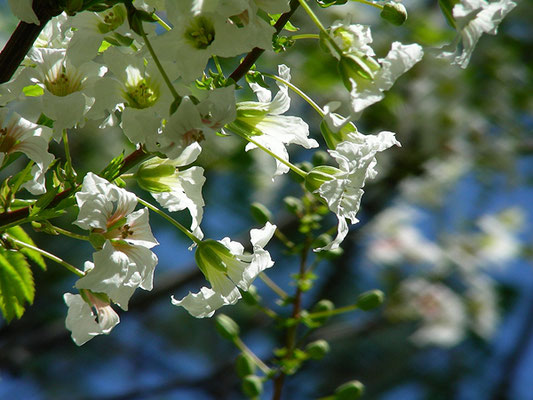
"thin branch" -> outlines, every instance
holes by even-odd
[[[62,11],[55,0],[33,0],[33,9],[40,21],[40,25],[30,24],[21,21],[0,53],[0,84],[9,81],[26,56],[35,41],[46,24],[55,16],[59,15]]]

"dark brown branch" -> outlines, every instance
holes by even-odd
[[[21,21],[13,33],[0,54],[0,84],[9,81],[19,66],[46,24],[51,18],[60,14],[62,10],[57,6],[57,1],[49,0],[33,0],[33,8],[35,13],[39,19],[41,25],[29,24]]]
[[[256,47],[246,56],[242,62],[234,71],[229,78],[230,78],[237,82],[242,79],[259,57],[263,54],[264,50]],[[299,5],[299,0],[291,0],[290,5],[290,9],[287,13],[282,14],[274,26],[277,35],[283,28],[292,16],[295,11]]]

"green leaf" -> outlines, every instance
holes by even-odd
[[[30,97],[36,97],[40,96],[44,94],[44,90],[38,85],[30,85],[23,88],[23,92],[25,96]]]
[[[35,290],[33,276],[25,257],[21,252],[0,248],[0,309],[8,323],[16,316],[19,320],[25,310],[25,303],[33,304]]]
[[[123,153],[111,160],[111,161],[101,173],[100,176],[109,181],[111,181],[115,179],[118,175],[121,169],[124,164],[124,151]]]
[[[44,259],[39,252],[25,247],[21,247],[19,251],[27,257],[42,269],[46,271],[46,264]],[[17,239],[32,246],[37,247],[29,235],[24,231],[22,227],[18,226],[14,226],[7,230],[8,234]]]
[[[295,32],[299,30],[299,28],[295,26],[289,21],[287,21],[287,22],[283,28],[284,29],[291,32]],[[271,19],[270,18],[270,23],[273,27],[274,26],[282,14],[269,14]]]

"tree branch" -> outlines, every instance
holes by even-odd
[[[0,53],[0,84],[9,81],[19,66],[46,24],[55,16],[59,15],[62,11],[55,0],[33,0],[33,9],[40,21],[40,25],[30,24],[21,21]]]

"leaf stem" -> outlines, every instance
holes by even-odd
[[[327,317],[344,313],[356,310],[359,309],[357,305],[354,304],[352,305],[342,307],[332,310],[322,311],[308,314],[307,317],[313,319],[318,318]]]
[[[302,7],[306,12],[313,22],[320,30],[323,33],[340,57],[344,53],[337,44],[331,37],[329,33],[322,24],[316,15],[309,6],[305,0],[299,0],[299,2]]]
[[[77,268],[58,257],[48,252],[37,247],[21,241],[17,239],[10,235],[6,234],[10,241],[24,247],[28,248],[57,263],[61,265],[73,273],[82,278],[85,274]]]
[[[281,288],[263,272],[258,277],[274,292],[283,300],[285,300],[290,296]]]
[[[363,0],[350,0],[352,1],[359,2],[359,3],[372,6],[381,10],[383,9],[383,6],[377,3],[371,1]]]
[[[172,28],[163,20],[155,13],[153,13],[152,16],[166,31],[170,31]]]
[[[250,356],[265,375],[270,375],[271,371],[271,370],[252,350],[248,348],[244,342],[238,337],[234,338],[234,344],[244,353],[245,353]]]
[[[167,74],[159,60],[143,28],[142,35],[143,39],[153,59],[167,86],[171,92],[176,102],[180,102],[182,98],[178,93],[172,84]]]
[[[51,225],[51,228],[55,231],[61,234],[71,238],[85,241],[89,241],[90,240],[88,236],[77,234],[64,229],[53,225]]]
[[[307,176],[306,172],[297,167],[291,163],[281,158],[271,151],[254,140],[250,137],[244,134],[236,132],[234,132],[234,133],[253,144],[274,158],[291,169],[293,171],[299,175],[303,178]]]
[[[288,37],[288,38],[293,40],[308,39],[319,39],[321,35],[317,34],[296,34],[298,35],[293,35]]]
[[[180,223],[161,210],[155,206],[142,199],[137,196],[137,201],[151,210],[165,219],[177,228],[196,244],[200,244],[201,240],[198,238]]]
[[[309,104],[323,119],[324,113],[322,109],[308,96],[300,89],[290,82],[276,75],[268,73],[262,73],[263,75],[271,78],[289,87],[293,91],[297,94]]]

